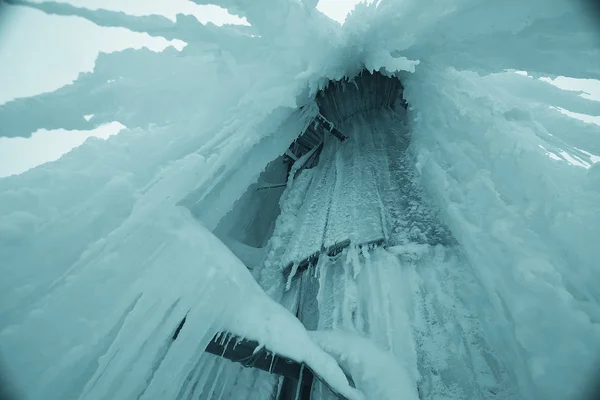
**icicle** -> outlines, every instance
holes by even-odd
[[[228,365],[225,367],[228,371],[225,373],[225,377],[221,383],[221,390],[217,398],[217,400],[221,400],[223,397],[225,393],[228,388],[228,383],[230,379],[232,376],[236,376],[239,374],[239,370],[237,366],[233,365]],[[222,363],[225,364],[225,362]]]
[[[268,354],[271,356],[271,360],[269,368],[269,372],[273,371],[272,370],[273,364],[275,360],[275,354],[271,353]]]
[[[300,393],[302,388],[303,375],[305,367],[304,363],[303,365],[302,363],[300,370],[300,374],[298,379],[298,383],[296,389],[294,400],[299,400]]]
[[[285,287],[286,291],[289,291],[291,287],[292,281],[294,278],[298,270],[299,262],[294,262],[292,266],[291,272],[289,274],[287,278],[286,285]]]
[[[208,362],[204,368],[199,369],[199,378],[193,385],[190,392],[192,396],[196,396],[198,397],[205,392],[205,386],[212,371],[215,366],[219,361],[218,361],[217,357],[210,355],[206,355],[210,358]]]
[[[278,379],[276,397],[274,398],[279,399],[280,399],[283,386],[284,379],[283,377],[279,377]]]
[[[222,361],[220,361],[218,366],[217,371],[210,389],[207,396],[207,399],[214,399],[213,395],[216,389],[217,385],[221,383],[220,380],[221,375],[226,365],[226,362]]]

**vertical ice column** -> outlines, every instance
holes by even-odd
[[[459,247],[428,201],[415,175],[407,149],[409,137],[404,121],[404,109],[361,112],[346,121],[342,126],[349,139],[341,143],[332,140],[326,143],[313,179],[328,177],[331,184],[312,185],[298,210],[299,229],[291,239],[294,248],[304,248],[304,255],[315,251],[314,241],[302,240],[303,235],[316,234],[316,238],[323,238],[322,249],[340,242],[350,243],[347,249],[333,257],[322,252],[315,266],[297,276],[286,300],[308,328],[349,334],[364,338],[379,351],[383,351],[389,370],[404,377],[393,379],[382,371],[379,377],[364,370],[355,378],[355,384],[369,396],[381,399],[409,398],[418,395],[421,400],[515,398],[515,381],[486,337],[484,323],[491,307],[472,268],[462,255]],[[344,350],[344,358],[368,365],[374,352],[350,346]],[[314,399],[335,399],[325,387],[316,381],[312,394]],[[357,247],[375,237],[384,237],[383,244]],[[316,215],[326,215],[326,220],[311,224]],[[324,207],[318,214],[312,213],[317,204]]]

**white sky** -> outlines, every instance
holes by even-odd
[[[139,48],[144,46],[159,52],[171,43],[165,40],[118,28],[103,28],[81,18],[48,15],[40,11],[24,7],[7,7],[0,30],[0,105],[16,97],[25,97],[55,90],[75,80],[80,72],[92,71],[98,53],[116,51],[131,47]],[[40,130],[30,138],[0,138],[0,177],[21,173],[42,163],[56,160],[63,154],[80,145],[90,136],[106,138],[124,128],[119,124],[110,124],[91,131]],[[215,6],[200,6],[186,0],[68,0],[71,4],[93,9],[100,8],[125,12],[132,15],[160,14],[173,19],[177,13],[194,15],[202,23],[210,22],[220,25],[227,23],[245,23],[245,21],[229,14],[223,9]],[[318,8],[332,18],[341,22],[359,0],[321,0]]]
[[[172,42],[119,28],[103,28],[81,18],[48,15],[40,11],[24,7],[7,7],[0,29],[0,104],[18,97],[24,97],[52,91],[73,81],[80,72],[92,71],[97,53],[116,51],[131,47],[139,48],[144,46],[159,52]],[[88,136],[107,137],[118,132],[123,126],[119,124],[110,124],[91,131],[40,131],[28,139],[18,138],[0,138],[0,177],[20,173],[42,163],[55,160],[71,149],[82,144]],[[173,19],[177,13],[192,14],[204,23],[211,22],[220,25],[226,23],[246,23],[237,17],[228,14],[225,10],[215,6],[199,6],[187,0],[67,0],[73,5],[91,8],[101,8],[125,12],[134,15],[160,14]],[[343,23],[347,15],[360,0],[320,0],[317,8],[331,18]],[[567,90],[583,90],[600,100],[600,81],[571,80],[560,78],[552,83]]]
[[[54,90],[74,80],[80,72],[92,71],[96,57],[99,52],[117,51],[132,47],[139,48],[144,46],[159,51],[170,45],[168,41],[120,28],[103,28],[81,18],[48,15],[40,11],[24,7],[7,7],[0,30],[0,104],[13,98],[33,95]],[[246,23],[239,18],[228,14],[224,9],[214,6],[201,6],[185,0],[61,0],[75,5],[95,9],[102,7],[106,9],[125,12],[134,15],[160,14],[173,19],[177,13],[194,14],[202,23],[210,22],[220,25],[227,23]],[[321,0],[318,9],[342,23],[347,14],[359,0]]]
[[[35,166],[48,162],[56,160],[71,149],[80,145],[91,136],[105,139],[118,132],[125,127],[117,121],[109,124],[103,125],[92,131],[69,131],[61,129],[48,131],[43,129],[35,132],[31,138],[0,138],[0,176],[5,176],[21,173]]]

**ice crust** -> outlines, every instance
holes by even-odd
[[[247,20],[250,26],[200,24],[194,17],[180,15],[175,22],[158,16],[139,18],[109,11],[91,11],[63,4],[11,1],[60,15],[75,15],[103,26],[118,26],[188,43],[182,51],[169,48],[159,54],[146,49],[100,54],[93,71],[57,91],[0,105],[0,135],[26,137],[38,129],[90,129],[115,119],[129,128],[105,141],[92,139],[55,162],[0,180],[0,351],[18,388],[33,399],[84,399],[269,398],[280,382],[265,372],[246,369],[202,352],[218,331],[228,330],[311,367],[328,385],[316,384],[321,399],[332,395],[326,385],[348,398],[391,399],[575,399],[589,382],[600,351],[600,269],[600,164],[600,127],[574,119],[559,110],[599,116],[599,103],[537,78],[556,75],[600,79],[600,57],[593,25],[578,2],[563,0],[453,1],[380,1],[357,5],[342,27],[314,9],[314,1],[196,0],[199,4],[215,4]],[[312,97],[331,79],[354,76],[364,68],[398,76],[405,87],[404,97],[409,105],[403,126],[383,116],[384,130],[406,129],[411,136],[403,167],[412,174],[410,184],[423,189],[436,213],[436,222],[448,227],[455,242],[435,245],[412,239],[386,249],[360,250],[352,247],[334,259],[324,258],[286,291],[281,269],[297,226],[311,212],[301,206],[320,170],[306,170],[283,192],[276,226],[259,227],[248,216],[276,203],[276,197],[257,202],[247,190],[264,181],[263,170],[285,151],[318,112]],[[233,232],[251,225],[275,234],[260,251],[250,251]],[[303,302],[300,282],[316,292],[315,314],[301,316],[311,333],[289,312]],[[185,315],[187,322],[176,342],[169,339]],[[357,121],[348,131],[357,134],[370,126]],[[344,373],[352,378],[358,389],[351,388]],[[505,70],[527,70],[527,77]],[[250,264],[245,266],[227,247]]]

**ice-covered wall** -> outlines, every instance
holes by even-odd
[[[3,356],[21,388],[33,398],[174,398],[212,334],[226,326],[301,361],[306,360],[340,392],[357,399],[338,366],[315,342],[336,351],[324,337],[309,337],[299,323],[262,293],[245,268],[211,233],[270,161],[280,156],[317,113],[311,101],[317,90],[330,80],[354,75],[364,68],[398,74],[406,88],[413,142],[411,148],[421,180],[476,271],[495,308],[485,326],[490,341],[512,361],[525,395],[558,400],[579,390],[600,350],[598,276],[600,228],[600,169],[590,155],[600,155],[600,128],[563,115],[557,107],[585,114],[600,115],[598,103],[535,78],[539,76],[600,77],[597,33],[580,3],[564,0],[457,1],[381,1],[358,5],[342,27],[314,9],[312,2],[240,0],[196,1],[218,5],[246,19],[251,26],[201,24],[192,17],[179,16],[175,22],[159,17],[139,18],[107,11],[91,11],[50,2],[41,4],[12,0],[57,15],[76,15],[103,26],[118,26],[188,43],[182,51],[169,48],[159,54],[142,49],[100,55],[93,72],[52,93],[12,101],[0,106],[0,132],[6,136],[28,136],[39,128],[89,129],[115,119],[130,128],[105,141],[91,140],[57,161],[0,181],[0,342]],[[171,350],[166,351],[168,336],[185,313],[194,317]],[[527,70],[531,76],[519,76],[504,69]]]
[[[600,205],[599,164],[588,169],[549,158],[543,149],[578,154],[576,147],[589,145],[574,145],[577,140],[589,140],[590,146],[598,146],[598,126],[571,121],[565,116],[551,115],[548,108],[523,99],[495,95],[490,83],[497,87],[510,87],[514,76],[492,75],[481,77],[474,74],[449,70],[442,72],[422,68],[425,80],[407,82],[406,97],[416,111],[412,126],[414,137],[413,147],[422,183],[436,198],[454,234],[465,250],[496,307],[496,319],[489,328],[488,336],[503,343],[499,346],[507,353],[513,353],[515,369],[520,364],[520,380],[531,380],[538,393],[531,393],[544,398],[575,398],[592,378],[599,356],[598,294],[594,283],[599,279],[597,266],[600,255],[598,248]],[[520,77],[522,87],[528,87],[532,98],[536,93],[537,83],[528,77]],[[424,105],[436,118],[428,118],[421,109]],[[512,335],[500,334],[512,330]]]

